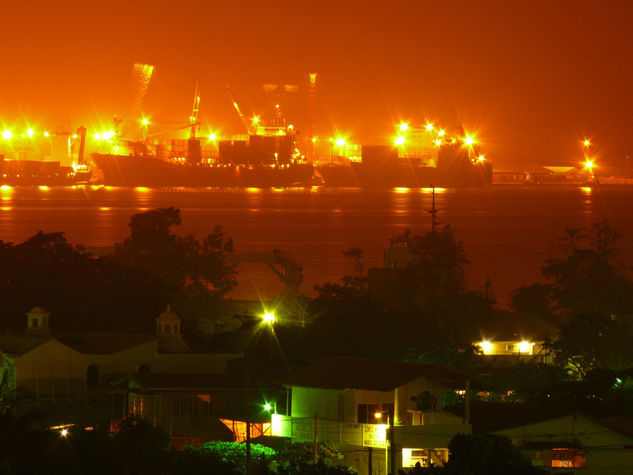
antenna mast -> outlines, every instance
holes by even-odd
[[[436,219],[436,215],[440,210],[436,208],[435,195],[435,188],[432,184],[431,189],[432,187],[432,208],[428,210],[426,210],[432,217],[432,232],[435,233],[436,231],[437,225],[440,224]]]

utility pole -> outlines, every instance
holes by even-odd
[[[318,438],[318,430],[319,428],[318,415],[319,414],[315,415],[315,423],[314,450],[314,464],[316,465],[318,462],[318,443],[319,445]]]

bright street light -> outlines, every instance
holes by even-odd
[[[262,315],[262,319],[264,322],[265,323],[271,325],[275,323],[276,317],[274,313],[272,312],[267,312]]]

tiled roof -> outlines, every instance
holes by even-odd
[[[407,383],[419,377],[453,388],[463,388],[467,377],[456,370],[438,365],[426,365],[396,361],[364,359],[341,357],[327,357],[319,360],[282,381],[284,385],[289,386],[310,387],[328,389],[361,389],[383,391],[390,391]]]

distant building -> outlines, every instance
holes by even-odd
[[[508,360],[533,360],[543,363],[551,363],[553,357],[547,344],[557,337],[559,331],[556,326],[538,317],[508,312],[503,312],[500,318],[494,320],[488,327],[481,330],[481,339],[472,343],[480,350],[483,357],[489,358],[504,358]]]

